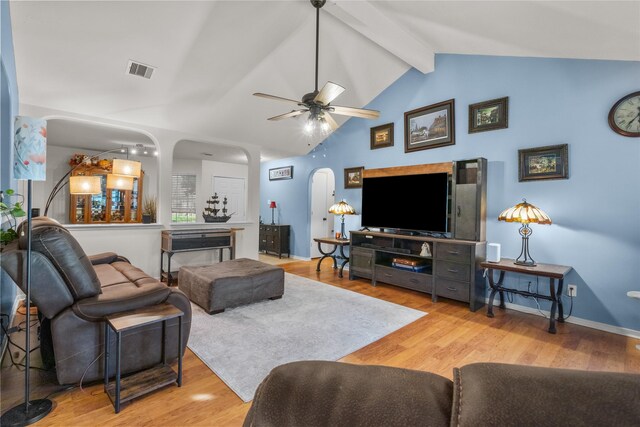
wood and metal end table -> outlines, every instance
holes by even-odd
[[[503,259],[497,263],[491,262],[482,262],[481,267],[487,269],[487,277],[489,285],[491,289],[487,312],[487,317],[494,317],[493,310],[493,304],[496,293],[499,294],[500,300],[499,308],[505,309],[504,296],[504,292],[547,300],[552,302],[550,313],[550,322],[548,332],[554,334],[556,333],[556,310],[558,313],[557,321],[563,324],[564,320],[563,304],[561,299],[564,279],[567,274],[573,269],[569,266],[565,266],[549,264],[538,264],[535,266],[524,266],[515,264],[513,259]],[[545,278],[549,278],[549,295],[539,293],[511,288],[507,288],[503,286],[505,275],[508,272]],[[497,283],[494,279],[494,271],[500,271]]]
[[[342,279],[344,267],[349,261],[349,257],[346,256],[344,252],[344,247],[350,244],[350,239],[338,239],[327,237],[325,238],[314,238],[314,241],[318,243],[318,249],[323,256],[318,260],[316,272],[319,272],[322,261],[327,258],[333,259],[333,268],[337,269],[338,267],[337,263],[340,259],[342,262],[340,267],[338,276]],[[323,251],[322,244],[324,244],[333,245],[332,251],[327,252]],[[339,255],[334,253],[339,249]]]
[[[105,354],[104,361],[104,389],[114,406],[115,412],[119,414],[121,404],[145,394],[175,382],[179,388],[182,384],[182,353],[181,349],[182,337],[182,321],[184,313],[173,305],[166,303],[157,305],[110,315],[105,318],[104,349]],[[162,363],[156,366],[121,379],[121,365],[122,333],[126,331],[152,324],[162,322]],[[178,369],[176,373],[167,363],[166,356],[166,333],[167,321],[174,318],[178,318]],[[116,366],[115,379],[114,383],[109,383],[110,333],[112,329],[116,335]]]

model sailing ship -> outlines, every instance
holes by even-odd
[[[215,193],[210,199],[206,201],[208,207],[204,208],[203,215],[205,222],[210,223],[222,223],[226,222],[230,219],[232,214],[227,215],[228,210],[227,210],[226,206],[228,202],[226,195],[222,202],[223,207],[219,210],[218,206],[220,203],[217,193]],[[218,212],[222,212],[222,216],[218,216]]]

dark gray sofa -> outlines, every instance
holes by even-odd
[[[33,219],[32,244],[32,262],[31,299],[37,306],[42,319],[41,332],[41,352],[45,361],[54,361],[59,384],[71,384],[79,382],[84,375],[84,382],[103,379],[103,364],[100,356],[103,352],[104,324],[103,320],[106,315],[167,302],[172,304],[184,312],[182,352],[184,352],[189,336],[191,321],[191,308],[189,300],[181,291],[167,286],[130,264],[128,260],[114,253],[105,253],[89,258],[75,239],[65,227],[46,217],[41,217]],[[162,353],[161,348],[162,334],[161,323],[123,333],[122,344],[122,374],[129,373],[145,369],[161,362]],[[26,255],[26,238],[22,237],[3,249],[1,260],[1,265],[15,283],[22,286]],[[167,324],[167,359],[172,360],[177,359],[178,320],[174,319]],[[111,353],[115,355],[115,338],[112,333]],[[115,357],[112,357],[111,371],[115,372]]]
[[[329,426],[403,426],[636,426],[640,425],[640,374],[583,371],[490,363],[477,363],[454,369],[454,381],[432,373],[381,366],[352,365],[339,362],[305,361],[286,364],[276,368],[264,379],[257,391],[244,423],[244,427]]]

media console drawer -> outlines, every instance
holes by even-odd
[[[461,264],[453,262],[445,261],[439,261],[436,265],[436,277],[457,280],[467,282],[469,282],[471,273],[470,268],[467,264]]]
[[[436,251],[435,256],[437,259],[446,260],[464,263],[468,263],[471,259],[471,246],[467,245],[460,244],[446,243],[442,243],[438,242],[436,245]]]
[[[438,279],[436,286],[436,294],[439,296],[456,300],[466,302],[470,302],[469,283],[464,283],[443,279]]]
[[[432,276],[429,274],[405,271],[395,268],[383,266],[376,266],[375,268],[374,275],[375,281],[378,281],[428,293],[432,293]]]

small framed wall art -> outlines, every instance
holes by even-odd
[[[508,97],[504,97],[469,105],[469,133],[473,133],[508,128]]]
[[[280,180],[285,180],[293,178],[293,166],[287,166],[285,167],[275,168],[269,169],[269,181]]]
[[[454,101],[450,100],[427,106],[404,113],[405,119],[404,127],[405,135],[405,153],[455,144]]]
[[[355,167],[351,168],[344,168],[344,189],[357,188],[362,188],[362,178],[364,167]]]
[[[370,143],[370,150],[381,148],[394,146],[394,123],[385,124],[371,128]]]
[[[519,181],[545,180],[548,179],[568,179],[568,144],[557,145],[540,147],[519,150]]]

